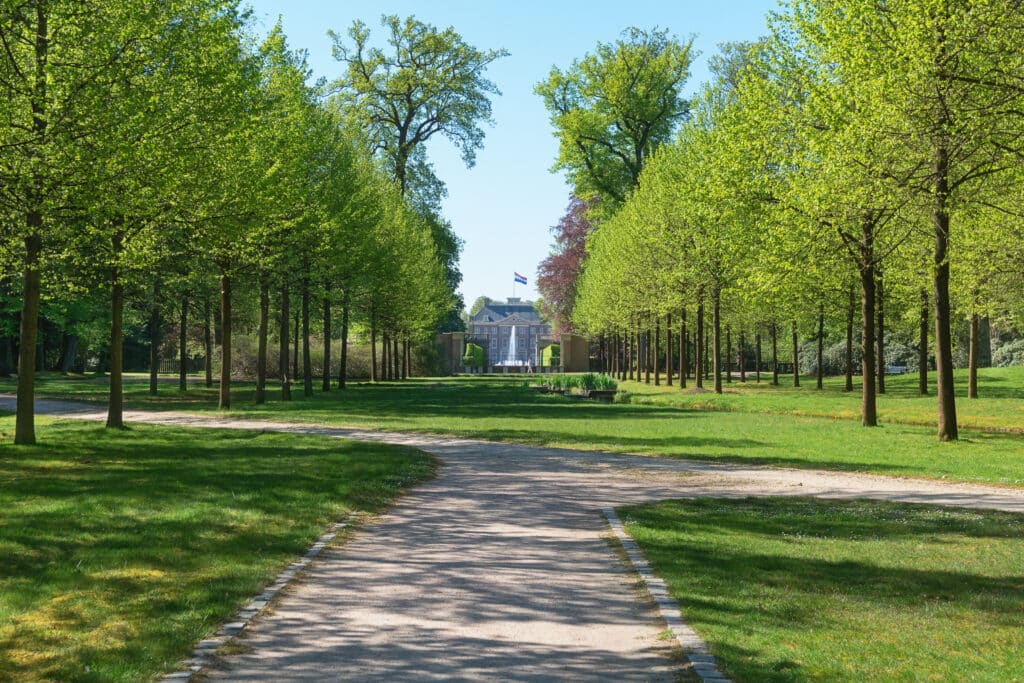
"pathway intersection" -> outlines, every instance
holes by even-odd
[[[610,545],[602,508],[658,499],[704,496],[795,495],[848,499],[863,498],[984,508],[1024,513],[1024,490],[831,472],[734,465],[543,448],[431,436],[176,413],[126,411],[126,422],[295,432],[414,446],[435,455],[442,463],[438,477],[415,488],[384,515],[361,528],[345,545],[326,549],[301,579],[280,597],[272,610],[247,628],[240,653],[226,657],[209,678],[228,681],[379,680],[674,680],[681,668],[661,634],[666,626]],[[103,419],[106,415],[94,406],[39,400],[38,412],[82,419]],[[0,408],[7,409],[8,398],[0,397]]]

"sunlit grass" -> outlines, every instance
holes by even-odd
[[[782,466],[831,469],[1024,486],[1024,434],[999,430],[963,430],[958,443],[938,443],[933,427],[889,421],[876,428],[862,428],[858,420],[828,413],[842,411],[858,401],[833,386],[828,391],[752,388],[744,395],[734,383],[726,395],[687,394],[676,388],[633,386],[639,400],[629,404],[601,404],[530,392],[526,375],[464,378],[422,378],[396,383],[352,383],[348,389],[302,399],[300,391],[292,402],[281,401],[272,385],[267,405],[254,406],[252,383],[238,383],[233,393],[233,416],[440,434],[548,446]],[[194,385],[183,397],[174,383],[166,383],[155,398],[148,395],[148,383],[142,377],[127,383],[127,400],[130,406],[151,409],[211,411],[216,407],[216,390]],[[41,391],[47,395],[106,401],[104,379],[70,380],[52,377],[40,379]],[[1016,397],[1024,375],[1014,368],[990,372],[1004,373],[1006,397],[994,399],[993,417],[1009,424],[1024,399]],[[899,402],[898,381],[884,400]],[[906,398],[908,405],[933,399]],[[688,399],[703,404],[686,406]],[[791,409],[802,402],[804,409]]]
[[[411,449],[306,436],[139,426],[117,432],[81,422],[40,420],[39,435],[45,446],[23,447],[10,444],[13,418],[0,418],[3,443],[0,447],[0,681],[143,681],[171,668],[300,553],[331,523],[351,511],[378,511],[404,488],[428,475],[432,466],[426,454]]]
[[[780,375],[780,386],[772,386],[770,373],[762,373],[760,383],[756,382],[754,373],[748,373],[746,382],[740,382],[738,372],[731,383],[723,383],[724,394],[695,391],[692,377],[684,390],[676,383],[670,388],[663,377],[661,386],[632,381],[623,382],[622,387],[632,393],[636,402],[678,406],[691,409],[748,412],[762,412],[861,420],[861,383],[856,376],[852,393],[844,391],[845,379],[841,377],[826,377],[822,390],[817,390],[814,378],[803,377],[801,387],[792,387],[792,376]],[[967,370],[955,371],[958,422],[962,428],[1024,431],[1024,367],[984,368],[979,370],[979,399],[967,399]],[[938,416],[933,372],[930,376],[929,394],[920,397],[917,374],[894,375],[886,377],[886,393],[878,396],[879,419],[882,423],[895,424],[934,425]]]
[[[681,605],[686,619],[709,643],[727,675],[739,682],[786,681],[1024,681],[1024,516],[865,501],[845,502],[775,498],[771,499],[671,501],[625,508],[619,511],[649,561]]]

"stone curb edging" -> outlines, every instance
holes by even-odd
[[[729,683],[730,679],[724,676],[718,668],[715,658],[708,650],[706,643],[692,628],[683,621],[680,608],[675,599],[671,596],[663,579],[655,576],[635,540],[628,533],[613,508],[608,507],[601,510],[613,533],[625,551],[631,564],[642,580],[647,590],[657,603],[660,614],[673,634],[698,675],[705,683]]]
[[[349,526],[351,517],[346,517],[343,521],[336,523],[314,543],[300,559],[292,563],[276,577],[273,583],[239,610],[232,621],[226,623],[211,637],[200,641],[194,649],[190,658],[184,661],[187,668],[164,675],[160,680],[170,682],[191,681],[193,677],[203,669],[211,665],[216,651],[242,633],[259,613],[266,608],[270,601],[293,580],[300,571],[306,568],[337,535],[341,531]]]

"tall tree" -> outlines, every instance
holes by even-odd
[[[573,195],[565,214],[551,230],[556,239],[550,253],[538,266],[537,287],[543,298],[541,306],[544,314],[553,322],[553,329],[556,333],[572,332],[572,313],[576,297],[577,281],[581,272],[586,252],[586,240],[593,227],[587,218],[588,204]]]
[[[552,170],[567,172],[576,196],[587,200],[598,196],[597,210],[607,216],[624,202],[628,193],[637,183],[647,158],[660,145],[670,140],[676,126],[687,114],[688,105],[682,94],[693,56],[692,38],[683,43],[663,29],[647,31],[631,26],[615,43],[598,43],[595,52],[573,62],[567,70],[553,68],[547,79],[535,87],[549,112],[559,143],[559,156]]]
[[[485,135],[481,123],[492,123],[490,95],[501,95],[496,85],[483,75],[489,65],[509,53],[505,49],[481,50],[469,44],[451,27],[441,30],[412,16],[403,19],[391,14],[380,19],[387,32],[388,50],[369,46],[370,30],[362,21],[355,21],[347,32],[350,45],[343,36],[331,31],[334,57],[348,66],[346,73],[333,84],[336,90],[335,103],[352,123],[365,134],[374,154],[378,154],[397,183],[401,196],[408,197],[425,211],[436,215],[445,192],[443,183],[435,176],[426,156],[424,143],[437,134],[449,139],[461,153],[466,167],[472,167]],[[457,327],[463,303],[455,294],[462,277],[456,266],[461,243],[447,222],[437,218],[432,225],[435,251],[443,260],[449,284],[449,326]]]
[[[496,86],[482,75],[494,60],[509,54],[503,49],[482,51],[466,43],[452,27],[440,30],[411,16],[404,19],[391,15],[382,17],[381,23],[388,31],[389,52],[369,45],[370,30],[362,21],[355,21],[346,33],[353,44],[348,45],[342,36],[330,30],[335,58],[347,65],[347,73],[335,82],[339,103],[366,131],[397,181],[403,197],[413,186],[436,183],[425,163],[422,144],[439,132],[458,148],[467,166],[474,165],[476,151],[482,146],[484,133],[479,123],[491,121],[491,104],[488,96],[501,94]]]

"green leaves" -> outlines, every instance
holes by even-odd
[[[482,75],[492,62],[508,54],[505,50],[480,50],[470,45],[451,27],[442,30],[411,17],[403,19],[393,15],[382,17],[381,24],[387,31],[388,51],[369,46],[370,30],[363,22],[355,21],[348,31],[349,44],[338,33],[328,32],[334,42],[334,57],[347,65],[347,73],[335,81],[336,103],[354,125],[363,130],[398,182],[403,196],[411,188],[418,188],[431,206],[428,192],[443,193],[423,157],[420,145],[437,133],[446,137],[459,149],[467,166],[473,166],[476,150],[482,146],[484,135],[480,122],[491,123],[490,95],[501,95],[496,85]]]
[[[576,61],[565,71],[554,67],[546,80],[535,86],[535,92],[542,97],[560,142],[559,156],[552,170],[567,171],[576,196],[586,199],[598,196],[597,209],[606,216],[624,202],[628,193],[637,183],[647,157],[660,145],[668,141],[678,122],[686,116],[687,104],[681,94],[693,56],[691,39],[684,44],[663,30],[646,31],[630,27],[615,44],[598,43],[595,53]]]

